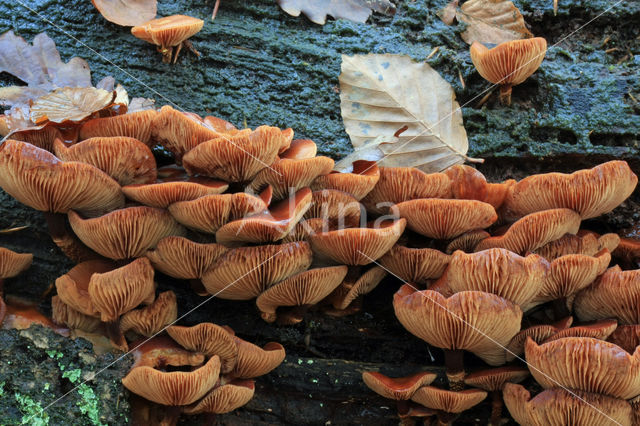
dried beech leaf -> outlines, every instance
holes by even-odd
[[[469,159],[466,155],[468,144],[466,132],[463,126],[462,113],[452,88],[440,75],[427,64],[414,62],[408,56],[367,54],[352,56],[343,55],[340,82],[341,112],[346,130],[356,151],[336,164],[336,170],[343,170],[355,160],[360,159],[379,161],[379,165],[391,167],[416,167],[426,172],[437,172]]]
[[[106,20],[121,26],[136,26],[141,25],[155,18],[157,11],[157,0],[92,0],[93,4]]]
[[[392,16],[395,12],[395,8],[394,4],[387,0],[277,0],[278,3],[285,12],[293,16],[299,16],[302,11],[311,21],[317,24],[325,25],[327,15],[331,15],[334,19],[346,19],[357,22],[365,22],[373,11]]]
[[[466,23],[468,26],[466,31],[461,34],[464,41],[471,44],[475,41],[485,44],[497,44],[508,41],[533,37],[533,35],[527,28],[523,16],[510,0],[471,0],[464,3],[458,11],[456,15],[458,21]]]
[[[133,97],[129,103],[127,112],[130,113],[142,111],[146,110],[155,109],[155,101],[154,99],[138,97]]]
[[[456,17],[457,9],[459,0],[454,0],[449,3],[442,9],[438,13],[438,15],[441,19],[446,25],[452,25]]]
[[[101,110],[111,105],[115,97],[115,93],[104,90],[91,87],[85,88],[76,88],[64,87],[66,88],[57,89],[45,96],[38,98],[33,104],[31,108],[31,120],[37,123],[47,120],[58,123],[66,121],[79,121],[87,117],[93,113]]]

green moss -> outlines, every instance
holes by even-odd
[[[21,424],[36,426],[43,426],[49,424],[49,416],[43,409],[40,403],[33,400],[30,396],[17,393],[15,393],[14,396],[19,408],[23,415],[21,420]]]

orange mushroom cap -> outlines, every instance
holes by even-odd
[[[214,233],[221,227],[228,222],[265,211],[267,209],[267,205],[262,198],[244,193],[237,193],[235,194],[224,194],[204,196],[194,200],[177,202],[169,206],[168,209],[172,216],[180,223],[191,229],[207,233]]]
[[[528,337],[530,337],[537,343],[541,343],[554,334],[571,326],[573,322],[573,317],[570,316],[554,324],[550,325],[545,324],[532,326],[522,330],[515,335],[506,346],[506,360],[510,362],[524,353],[524,346]]]
[[[364,208],[357,200],[348,193],[336,190],[322,190],[312,192],[312,202],[310,207],[304,215],[305,219],[318,218],[337,224],[338,227],[357,225],[360,221],[361,214],[365,213]]]
[[[37,210],[48,212],[65,213],[72,208],[88,215],[97,215],[121,207],[124,203],[124,197],[118,184],[106,174],[93,166],[75,162],[63,163],[50,153],[27,143],[11,140],[7,140],[0,145],[0,186],[8,193],[22,203]]]
[[[135,26],[131,28],[131,33],[138,38],[161,47],[175,47],[201,30],[204,24],[203,20],[183,15],[173,15],[171,16],[153,19],[140,26]]]
[[[451,241],[447,246],[445,250],[446,254],[451,254],[457,250],[460,250],[467,253],[474,251],[476,246],[483,240],[490,237],[489,233],[480,229],[465,232]]]
[[[275,205],[267,212],[227,223],[219,228],[216,232],[216,241],[227,246],[236,245],[243,242],[256,243],[269,243],[281,240],[291,231],[310,207],[312,200],[311,190],[307,188],[302,188],[290,199],[286,199]]]
[[[509,88],[522,83],[538,69],[544,58],[547,48],[547,41],[539,36],[534,38],[515,40],[504,42],[491,49],[478,42],[472,44],[470,50],[471,59],[477,70],[484,79],[494,84]],[[510,104],[510,90],[507,97],[502,103]]]
[[[602,340],[606,340],[616,329],[618,325],[616,320],[611,319],[589,324],[572,327],[561,330],[546,339],[543,343],[546,343],[555,340],[570,337],[588,337]]]
[[[235,337],[225,328],[212,323],[201,323],[191,327],[178,326],[174,325],[167,328],[167,333],[177,342],[186,349],[204,354],[210,357],[216,355],[221,359],[221,369],[222,373],[229,373],[235,366],[238,354],[238,349]]]
[[[625,161],[611,161],[599,165],[591,169],[577,171],[571,174],[551,173],[530,176],[522,180],[513,186],[504,204],[505,214],[510,218],[520,217],[533,212],[549,209],[560,208],[569,208],[579,213],[582,219],[597,217],[612,210],[629,197],[635,188],[638,180],[636,176]]]
[[[26,130],[18,131],[11,133],[11,139],[14,140],[26,142],[53,153],[53,145],[55,140],[59,139],[63,140],[64,138],[60,130],[53,125],[46,125],[40,129]]]
[[[356,298],[372,291],[382,280],[387,274],[386,270],[378,266],[374,266],[365,272],[360,274],[359,269],[351,269],[344,280],[328,298],[331,302],[334,308],[338,310],[346,310]]]
[[[13,277],[28,269],[31,265],[33,260],[33,255],[26,253],[17,253],[5,248],[0,247],[0,280]],[[0,293],[2,287],[0,285]]]
[[[228,189],[228,184],[221,181],[205,178],[197,177],[181,181],[168,181],[145,184],[137,184],[124,186],[122,190],[126,197],[140,203],[151,207],[166,208],[170,205],[177,202],[193,200],[208,195],[220,194]]]
[[[386,214],[391,206],[405,201],[424,198],[451,198],[451,181],[445,173],[435,173],[427,174],[416,168],[390,167],[379,167],[380,177],[373,189],[361,200],[370,213]]]
[[[284,140],[283,132],[279,128],[266,126],[261,126],[251,132],[242,131],[230,137],[218,137],[199,144],[183,156],[183,163],[186,170],[190,175],[197,174],[217,178],[230,182],[244,182],[252,180],[261,170],[272,165],[276,159],[278,151]]]
[[[125,137],[97,137],[83,141],[68,148],[60,139],[56,140],[53,146],[56,156],[64,161],[75,161],[92,165],[106,173],[121,185],[150,183],[156,181],[156,164],[154,156],[148,146],[136,139]]]
[[[281,150],[279,156],[281,158],[297,160],[307,159],[316,157],[317,151],[317,146],[312,140],[304,139],[298,139],[296,140],[292,140],[287,149],[283,152],[281,146]]]
[[[552,241],[534,251],[535,254],[538,254],[550,261],[562,256],[570,254],[581,254],[589,256],[595,255],[599,250],[599,245],[598,238],[593,234],[579,235],[567,234],[562,237],[554,241]]]
[[[451,259],[451,256],[434,249],[426,248],[409,248],[396,244],[380,259],[380,263],[386,268],[401,279],[407,282],[426,285],[430,280],[440,278],[445,271]]]
[[[209,390],[213,388],[219,377],[220,361],[217,356],[213,356],[204,366],[189,372],[178,371],[174,372],[163,372],[148,366],[134,367],[122,380],[123,385],[130,391],[158,404],[173,406],[191,404],[204,396]]]
[[[160,110],[151,123],[151,133],[152,139],[156,141],[172,153],[177,164],[182,164],[182,158],[184,154],[203,142],[219,137],[222,135],[208,126],[202,121],[182,112],[176,110],[169,105],[165,105]]]
[[[113,259],[125,259],[143,256],[147,250],[155,246],[162,238],[172,235],[182,235],[185,231],[171,216],[167,211],[149,207],[130,207],[117,210],[100,217],[89,219],[84,219],[74,211],[69,211],[68,217],[73,230],[80,240],[101,255]]]
[[[167,291],[159,294],[155,301],[151,304],[143,308],[134,310],[124,313],[120,320],[120,331],[124,334],[131,331],[143,336],[150,337],[160,332],[168,325],[176,321],[178,312],[176,294],[172,291]]]
[[[528,425],[570,425],[593,426],[608,425],[631,426],[635,424],[633,411],[631,405],[626,401],[620,399],[598,394],[576,390],[569,391],[561,388],[548,389],[532,398],[530,392],[520,385],[507,383],[503,392],[504,401],[511,415],[519,424]]]
[[[63,325],[72,329],[80,330],[88,332],[95,332],[101,325],[100,319],[82,313],[74,309],[67,305],[57,295],[52,297],[51,301],[52,313],[52,320],[57,324]]]
[[[151,131],[151,125],[157,113],[154,109],[123,114],[111,117],[97,118],[86,121],[80,128],[79,133],[79,139],[84,140],[96,137],[129,137],[140,141],[148,146],[152,146]]]
[[[393,303],[397,318],[408,331],[430,344],[445,349],[458,349],[467,350],[474,353],[490,365],[495,366],[505,363],[505,356],[503,348],[520,329],[522,311],[518,306],[496,295],[474,291],[463,291],[446,298],[439,293],[429,290],[417,291],[409,285],[405,284],[395,293]]]
[[[623,271],[617,266],[610,268],[594,283],[577,294],[573,304],[576,315],[583,321],[603,319],[613,317],[618,319],[621,324],[640,324],[640,305],[638,301],[640,297],[640,270]]]
[[[377,228],[351,228],[319,233],[309,236],[309,241],[314,252],[330,258],[341,264],[354,265],[365,265],[373,262],[383,256],[397,241],[404,231],[406,223],[405,219],[381,222]]]
[[[334,266],[336,267],[316,268],[301,272],[286,279],[272,286],[259,295],[256,300],[256,304],[261,313],[262,318],[268,322],[274,322],[277,317],[276,310],[280,307],[311,305],[318,303],[326,297],[342,282],[346,275],[348,270],[347,266]],[[295,318],[290,321],[291,323],[300,322],[303,318]]]
[[[510,227],[504,235],[495,237],[491,237],[483,240],[476,246],[475,250],[480,251],[492,248],[504,248],[519,254],[523,254],[529,251],[533,251],[542,246],[563,236],[568,233],[574,234],[578,231],[581,219],[579,215],[572,210],[566,209],[553,209],[529,214],[516,222]]]
[[[172,236],[164,238],[158,242],[155,249],[147,251],[146,256],[151,262],[154,268],[165,274],[178,279],[196,279],[201,277],[214,263],[218,258],[229,250],[222,245],[213,243],[207,244],[202,244],[194,242],[182,237]]]
[[[510,179],[502,183],[488,183],[482,173],[472,167],[465,165],[454,165],[443,172],[450,178],[453,198],[462,199],[476,200],[490,204],[497,210],[503,203],[509,191],[511,186],[515,184],[516,180]]]
[[[395,206],[399,216],[407,219],[407,226],[414,231],[430,238],[439,239],[451,239],[471,230],[481,228],[487,228],[497,220],[497,215],[494,208],[489,204],[474,200],[458,200],[430,198],[411,200],[400,203]]]
[[[488,391],[497,391],[502,390],[507,383],[520,383],[531,375],[527,368],[515,366],[508,366],[499,368],[477,371],[467,375],[464,379],[465,385],[476,387]]]
[[[569,337],[538,345],[529,337],[525,344],[526,359],[530,370],[536,381],[546,389],[556,387],[561,387],[575,389],[607,395],[618,398],[629,399],[640,394],[640,351],[636,351],[631,355],[621,348],[611,343],[588,337]]]
[[[251,380],[236,380],[213,389],[194,405],[186,407],[182,410],[186,414],[192,414],[205,413],[222,414],[230,412],[248,403],[253,397],[255,390],[255,383]]]
[[[635,325],[624,325],[618,326],[608,338],[607,340],[612,343],[621,347],[630,353],[634,353],[636,349],[640,344],[640,325],[633,324]]]
[[[233,124],[221,118],[212,116],[206,116],[202,121],[209,126],[215,131],[221,133],[234,134],[239,131]]]
[[[220,257],[217,261],[202,277],[202,283],[210,294],[214,294],[223,299],[240,300],[248,300],[256,297],[272,285],[290,276],[307,269],[310,265],[312,260],[312,253],[308,243],[304,242],[293,242],[280,245],[266,245],[254,247],[244,247],[231,250]]]
[[[262,348],[244,340],[236,337],[236,342],[238,349],[238,356],[236,364],[231,374],[235,378],[248,379],[264,375],[276,368],[281,364],[286,355],[284,347],[280,344],[276,342],[269,342]]]
[[[268,167],[266,167],[259,171],[250,184],[249,188],[254,191],[260,190],[268,185],[272,185],[274,198],[280,200],[289,196],[292,192],[308,186],[319,176],[326,175],[331,172],[335,162],[330,158],[322,156],[312,158],[294,159],[282,158],[276,161]]]
[[[314,191],[328,189],[332,189],[342,191],[350,194],[357,200],[363,199],[376,185],[380,178],[380,170],[375,161],[358,160],[353,163],[352,172],[332,172],[316,178],[310,186]]]
[[[432,386],[423,386],[414,393],[411,400],[420,404],[428,408],[451,413],[461,413],[480,403],[487,397],[487,392],[479,389],[469,389],[456,392],[437,388]]]
[[[55,284],[57,293],[61,301],[75,310],[86,315],[94,317],[99,317],[99,312],[97,308],[90,299],[88,291],[89,283],[91,278],[94,273],[103,273],[111,271],[116,268],[116,264],[110,261],[102,260],[92,260],[79,263],[65,274],[55,280]]]
[[[429,385],[437,378],[437,374],[426,371],[417,373],[406,377],[394,378],[388,377],[378,372],[372,372],[366,371],[362,373],[362,379],[369,388],[378,394],[386,398],[396,400],[409,400],[415,392],[422,386]]]
[[[189,366],[200,366],[204,364],[205,358],[203,354],[197,354],[186,350],[167,336],[163,335],[159,335],[149,339],[145,339],[140,343],[133,343],[131,352],[134,358],[133,368],[141,366],[146,366],[154,368],[164,368],[168,366],[174,366],[178,367]]]

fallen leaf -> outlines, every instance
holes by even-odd
[[[50,93],[37,99],[31,107],[31,120],[37,124],[41,123],[46,120],[57,123],[61,123],[65,121],[80,121],[92,114],[108,107],[112,104],[115,98],[115,93],[93,87],[85,88],[74,88],[67,87],[58,89]]]
[[[436,172],[465,161],[481,161],[467,158],[468,143],[466,132],[463,126],[462,113],[452,88],[441,76],[426,63],[418,63],[405,56],[367,54],[369,55],[342,56],[342,71],[339,79],[341,90],[341,110],[345,128],[356,151],[339,162],[335,170],[346,170],[354,160],[362,159],[380,161],[378,165],[396,167],[416,167],[426,172]]]
[[[155,109],[155,100],[148,98],[136,97],[131,99],[130,104],[129,102],[127,113],[137,112],[146,110]]]
[[[157,0],[92,0],[93,5],[107,21],[123,26],[136,26],[141,25],[155,18],[157,11]]]
[[[327,15],[331,15],[334,19],[347,19],[352,21],[364,23],[373,11],[392,16],[395,12],[395,5],[387,0],[277,0],[278,3],[285,12],[293,16],[299,16],[302,11],[311,21],[317,24],[325,25]]]
[[[446,25],[452,25],[456,16],[459,0],[454,0],[449,3],[442,9],[438,13],[438,15],[441,19]]]
[[[511,1],[505,0],[470,0],[463,4],[458,10],[456,17],[458,21],[466,23],[468,27],[461,35],[464,41],[471,44],[475,41],[485,44],[499,44],[503,42],[520,39],[533,37],[533,34],[527,29],[524,18],[520,12]]]

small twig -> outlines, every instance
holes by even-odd
[[[458,73],[459,79],[461,83],[462,89],[466,89],[466,86],[465,81],[462,74],[460,70],[458,70]]]
[[[212,15],[212,21],[216,19],[215,18],[217,14],[220,2],[220,0],[216,0],[216,3],[215,3]]]
[[[434,56],[436,54],[437,54],[440,48],[439,46],[438,46],[434,48],[427,57],[426,60],[428,60]]]
[[[493,89],[492,89],[484,95],[476,105],[476,108],[480,108],[488,101],[491,96],[493,92]]]

